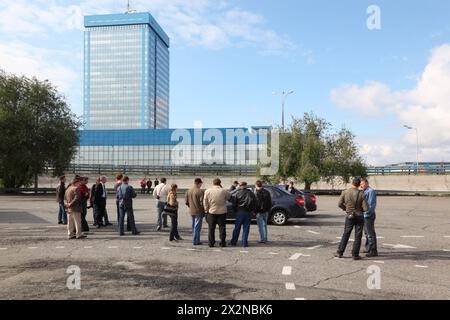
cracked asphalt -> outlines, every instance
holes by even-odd
[[[343,230],[343,215],[337,207],[337,197],[318,196],[319,210],[302,219],[292,220],[284,227],[269,226],[269,244],[258,244],[257,225],[252,223],[249,248],[207,248],[207,224],[202,231],[203,246],[193,248],[190,239],[190,219],[184,207],[180,212],[180,234],[185,240],[178,243],[169,243],[167,231],[155,232],[155,202],[148,196],[139,195],[135,203],[135,213],[141,235],[119,238],[115,230],[115,207],[111,200],[108,206],[108,212],[114,226],[100,230],[92,229],[86,240],[66,240],[65,227],[56,225],[57,205],[53,197],[0,196],[0,299],[201,299],[226,299],[286,300],[303,299],[312,300],[335,299],[450,299],[450,198],[416,197],[379,197],[377,228],[380,257],[353,261],[348,248],[344,259],[335,259],[333,255]],[[69,290],[66,284],[71,274],[66,273],[68,266],[78,266],[80,270],[81,290]],[[379,289],[368,289],[368,280],[375,265],[380,268]],[[233,224],[227,224],[227,235],[229,240],[233,228]],[[285,266],[290,267],[287,275],[281,273]],[[92,210],[87,221],[92,222]]]

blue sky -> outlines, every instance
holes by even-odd
[[[140,11],[150,11],[171,37],[171,127],[192,127],[195,121],[202,121],[205,127],[225,127],[280,124],[280,99],[272,91],[295,90],[295,95],[289,96],[286,106],[286,116],[301,116],[304,111],[312,111],[328,120],[336,127],[346,126],[356,134],[363,153],[369,163],[381,164],[415,160],[415,135],[401,126],[406,122],[419,128],[421,144],[421,161],[450,161],[450,134],[445,132],[450,118],[450,49],[450,2],[446,0],[417,1],[405,0],[388,1],[342,0],[338,1],[260,0],[155,0],[151,1],[131,1],[134,8]],[[2,0],[0,4],[0,67],[7,71],[47,78],[55,82],[67,97],[75,113],[82,114],[82,15],[87,14],[116,13],[125,11],[126,1],[109,0],[91,1]],[[369,30],[366,26],[368,5],[378,5],[381,11],[381,30]]]

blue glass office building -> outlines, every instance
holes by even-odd
[[[84,111],[85,127],[80,132],[80,144],[73,163],[81,168],[103,166],[135,167],[198,166],[203,167],[212,165],[256,167],[258,160],[258,151],[267,151],[267,131],[267,127],[254,128],[251,132],[246,128],[226,129],[169,129],[169,38],[150,13],[128,13],[124,14],[85,16],[84,77]]]
[[[106,129],[156,129],[169,127],[169,38],[150,13],[128,13],[124,14],[85,16],[84,75],[84,111],[85,129],[101,130]]]

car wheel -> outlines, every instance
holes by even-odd
[[[275,225],[281,226],[286,224],[288,219],[286,214],[284,211],[278,210],[274,212],[271,217],[271,222]]]

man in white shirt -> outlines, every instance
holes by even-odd
[[[170,190],[169,186],[167,186],[167,179],[165,178],[161,178],[161,183],[159,184],[155,188],[153,192],[153,196],[157,199],[157,203],[156,207],[157,211],[157,231],[159,231],[163,228],[168,228],[167,221],[167,216],[163,214],[164,208],[167,203],[167,197]]]

